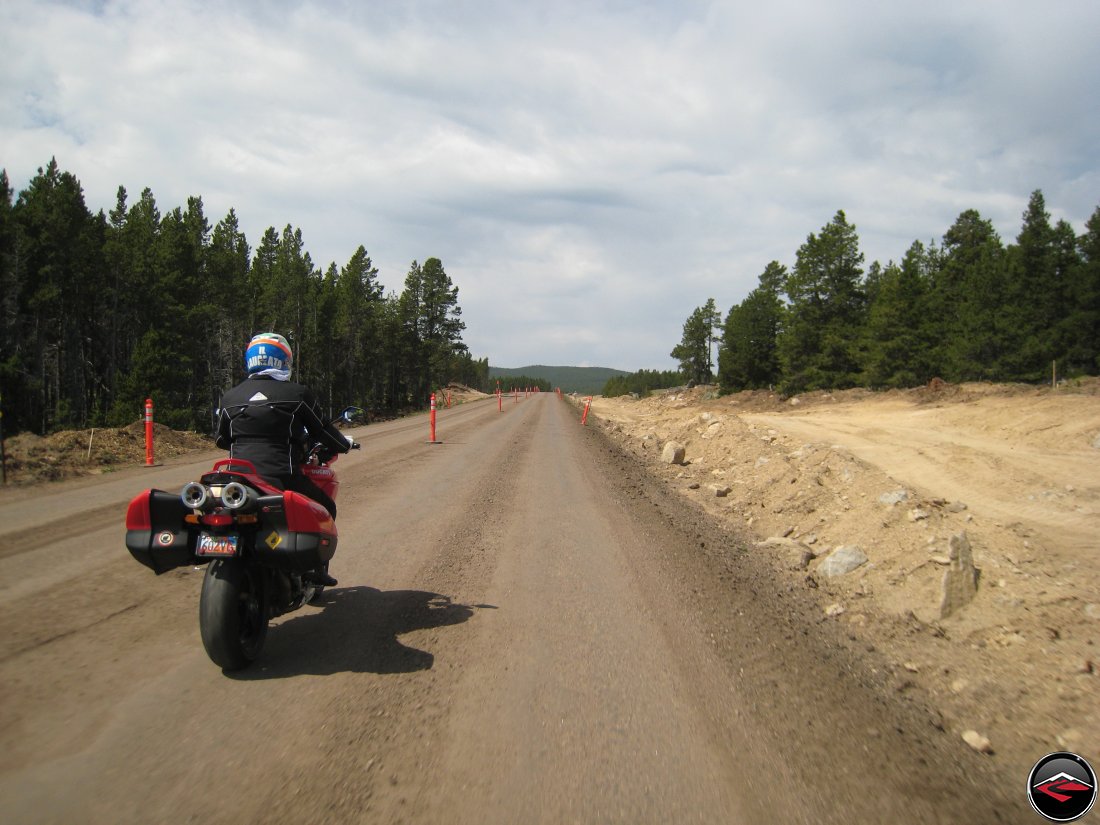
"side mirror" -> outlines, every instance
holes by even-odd
[[[340,416],[346,423],[351,424],[358,423],[366,418],[366,410],[356,406],[349,406],[343,410]]]

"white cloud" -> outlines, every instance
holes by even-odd
[[[469,346],[496,365],[589,362],[624,368],[667,368],[685,316],[711,296],[724,311],[745,296],[770,259],[791,265],[798,246],[842,208],[857,226],[868,260],[900,258],[913,240],[938,239],[963,209],[976,208],[1011,240],[1031,189],[1042,188],[1052,213],[1081,227],[1098,202],[1100,117],[1091,102],[1100,65],[1092,34],[1100,28],[1100,5],[1082,0],[1042,7],[1022,2],[936,2],[905,8],[883,3],[605,2],[270,2],[231,6],[207,1],[53,3],[7,0],[0,16],[0,161],[18,189],[52,156],[82,181],[90,208],[111,208],[120,183],[134,196],[148,185],[164,210],[200,194],[212,222],[234,207],[253,246],[268,226],[298,225],[316,264],[344,263],[361,243],[368,248],[388,288],[400,289],[410,261],[438,255],[460,289]]]

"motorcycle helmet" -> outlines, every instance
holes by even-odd
[[[245,364],[248,375],[263,374],[288,381],[291,373],[293,361],[293,353],[287,338],[275,333],[268,332],[255,335],[250,341],[245,352]]]

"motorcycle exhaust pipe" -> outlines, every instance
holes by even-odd
[[[208,496],[206,487],[198,482],[190,482],[183,487],[180,496],[181,500],[185,507],[192,509],[202,509],[206,503]]]
[[[225,507],[232,510],[245,510],[252,509],[257,502],[257,498],[253,490],[238,482],[231,482],[222,489],[221,500]]]

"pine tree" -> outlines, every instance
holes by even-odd
[[[927,264],[929,255],[922,243],[916,241],[906,254],[900,267],[890,262],[877,280],[874,299],[869,308],[867,331],[866,374],[868,383],[874,387],[908,387],[926,383],[933,375],[931,344],[927,323],[927,297],[930,281]]]
[[[731,308],[724,323],[720,349],[718,379],[723,392],[769,387],[779,380],[780,372],[777,345],[783,311],[779,291],[787,275],[786,268],[773,260],[759,277],[759,284],[742,303]]]
[[[335,362],[338,378],[348,395],[348,402],[369,406],[372,398],[382,397],[385,373],[380,367],[381,354],[380,349],[382,288],[377,279],[378,272],[364,246],[360,246],[339,273],[335,283],[335,300],[332,336],[336,346]]]
[[[1032,381],[1040,379],[1048,370],[1051,360],[1058,355],[1055,340],[1065,285],[1058,280],[1053,231],[1041,192],[1036,190],[1031,196],[1023,217],[1023,225],[1016,244],[1010,248],[1005,280],[1005,301],[1003,311],[1003,334],[1005,341],[997,372],[1006,379]]]
[[[244,343],[252,336],[254,306],[251,299],[250,280],[250,250],[234,210],[230,209],[226,216],[214,227],[206,254],[207,285],[210,306],[213,310],[207,351],[209,384],[206,402],[212,409],[218,404],[221,394],[244,377],[242,353]]]
[[[86,209],[82,187],[74,176],[60,170],[54,158],[45,170],[41,169],[15,203],[11,213],[16,225],[14,283],[18,285],[19,297],[17,310],[22,352],[18,369],[23,377],[17,419],[43,432],[56,427],[82,426],[88,421],[96,392],[95,379],[90,370],[90,345],[97,337],[95,327],[99,322],[103,269],[100,223]]]
[[[20,309],[21,281],[16,268],[17,255],[16,246],[16,225],[13,207],[13,194],[6,171],[0,169],[0,416],[6,416],[9,426],[20,419],[13,416],[17,396],[25,396],[25,364],[23,358],[21,314]]]
[[[812,234],[798,251],[794,268],[785,281],[788,307],[778,345],[783,374],[782,390],[787,393],[826,388],[843,388],[856,385],[859,377],[858,345],[865,317],[865,298],[861,283],[863,255],[860,251],[856,228],[847,222],[844,212],[838,211],[831,222],[816,236]]]
[[[1053,232],[1053,277],[1057,288],[1051,296],[1048,308],[1050,358],[1065,362],[1074,344],[1070,318],[1074,311],[1074,293],[1083,263],[1078,248],[1078,239],[1071,225],[1062,219],[1055,226]],[[1043,364],[1044,369],[1049,365]]]
[[[400,298],[400,310],[404,335],[404,361],[413,379],[409,387],[414,393],[414,397],[426,398],[432,389],[450,380],[449,370],[454,356],[467,352],[460,335],[465,328],[457,300],[458,290],[444,270],[439,258],[428,258],[422,267],[414,260],[406,278],[405,289]]]
[[[1071,307],[1066,324],[1067,354],[1066,369],[1071,372],[1081,372],[1094,375],[1100,373],[1100,205],[1086,222],[1084,233],[1077,240],[1078,262],[1067,278],[1069,282],[1068,300]]]
[[[161,301],[148,299],[155,296],[159,280],[157,255],[161,216],[153,194],[149,188],[144,189],[139,200],[125,211],[125,217],[120,219],[119,212],[125,205],[125,190],[119,189],[119,201],[111,215],[112,250],[110,256],[111,278],[118,284],[122,294],[118,299],[121,324],[117,326],[116,352],[118,361],[109,424],[122,425],[139,419],[143,415],[144,400],[150,393],[149,382],[140,371],[135,373],[135,365],[151,364],[156,360],[158,340],[147,332],[161,325],[165,307]]]
[[[682,341],[671,351],[670,356],[680,361],[681,372],[692,382],[705,384],[710,382],[712,375],[710,359],[710,345],[713,335],[713,326],[716,315],[714,299],[710,298],[703,307],[697,307],[684,323]]]
[[[208,364],[209,332],[215,323],[216,311],[210,302],[209,277],[205,266],[210,230],[200,198],[191,197],[186,212],[177,207],[171,210],[162,218],[157,236],[155,276],[156,311],[154,315],[156,335],[144,337],[140,347],[155,346],[161,360],[173,367],[172,374],[164,377],[144,376],[146,385],[137,389],[153,398],[158,410],[158,420],[176,429],[193,429],[203,427],[210,421]],[[139,362],[150,361],[156,357],[154,353],[143,353]]]
[[[934,268],[928,306],[932,341],[936,340],[932,359],[944,379],[955,382],[966,380],[987,380],[995,375],[1004,345],[1002,307],[1004,299],[1004,247],[992,225],[975,210],[965,210],[944,235],[939,265]]]

